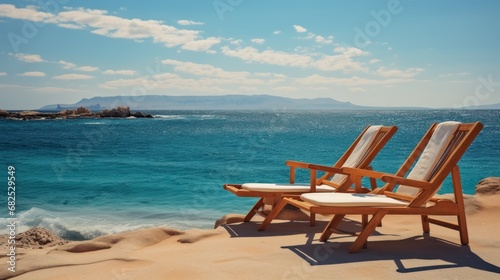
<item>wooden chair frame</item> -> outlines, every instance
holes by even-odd
[[[461,243],[465,246],[469,242],[459,167],[458,162],[484,126],[479,122],[468,124],[460,124],[446,150],[434,168],[428,181],[412,180],[403,177],[418,158],[429,141],[437,124],[432,125],[420,142],[395,175],[374,171],[351,168],[342,168],[343,173],[350,175],[351,180],[357,185],[361,185],[361,178],[365,176],[374,179],[379,179],[387,183],[381,188],[375,189],[372,193],[410,202],[406,207],[392,207],[360,206],[356,207],[346,206],[320,206],[300,200],[300,196],[285,196],[260,226],[259,230],[265,230],[272,221],[285,205],[290,204],[311,213],[330,215],[334,215],[321,234],[320,241],[326,242],[346,214],[359,214],[363,216],[362,225],[363,229],[351,247],[349,252],[354,253],[366,246],[367,239],[379,224],[385,215],[420,215],[424,233],[430,233],[430,223],[459,231]],[[443,182],[451,172],[454,196],[454,200],[442,199],[433,197]],[[403,185],[418,188],[419,192],[414,196],[401,195],[393,192],[396,185]],[[428,217],[431,215],[442,216],[457,216],[457,224]],[[367,219],[367,215],[373,215],[369,222]]]
[[[337,185],[327,180],[336,174],[344,174],[341,168],[353,151],[370,125],[368,125],[333,166],[329,167],[302,162],[287,160],[285,164],[290,167],[290,171],[289,180],[290,184],[295,184],[295,176],[297,168],[310,169],[310,188],[308,192],[315,192],[318,185],[324,184],[332,187],[332,191],[349,191],[352,184],[348,176],[341,185]],[[259,199],[247,214],[243,221],[249,222],[256,213],[264,217],[268,216],[263,212],[264,202],[265,198],[274,198],[278,200],[284,195],[289,194],[282,192],[260,192],[243,189],[241,184],[225,184],[223,188],[240,197],[258,197]],[[371,169],[370,164],[376,156],[387,143],[397,130],[397,126],[383,126],[378,133],[365,154],[363,159],[359,163],[358,168],[363,169]],[[369,189],[361,188],[359,185],[353,190],[357,192],[369,192]],[[318,170],[327,172],[319,178],[316,176]],[[309,219],[312,226],[315,220],[314,213]],[[375,180],[371,180],[372,189],[376,189]]]

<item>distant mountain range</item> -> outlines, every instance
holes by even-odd
[[[119,106],[129,106],[131,110],[285,110],[356,110],[379,109],[375,107],[360,106],[347,102],[341,102],[330,98],[300,99],[296,99],[267,95],[235,95],[213,96],[170,96],[146,95],[144,96],[122,96],[85,98],[74,104],[54,104],[45,106],[39,109],[42,111],[54,111],[84,107],[94,110],[110,109]]]
[[[486,110],[499,110],[500,108],[500,103],[495,103],[497,104],[482,105],[471,107],[466,107],[463,109],[468,109],[475,110],[473,109]]]
[[[173,96],[145,95],[143,96],[122,96],[85,98],[74,104],[54,104],[45,106],[39,109],[41,111],[57,111],[81,107],[85,107],[93,111],[97,111],[114,108],[120,106],[128,106],[132,110],[392,110],[396,109],[415,110],[423,110],[429,108],[417,107],[375,107],[355,105],[349,102],[341,102],[331,98],[297,99],[267,95],[235,95],[213,96]],[[481,106],[467,109],[500,109],[500,104]]]

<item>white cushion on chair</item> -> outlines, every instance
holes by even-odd
[[[300,198],[304,201],[320,206],[330,206],[353,207],[357,206],[388,207],[405,207],[410,203],[408,202],[399,200],[388,197],[384,195],[369,194],[351,193],[308,193],[300,195]]]
[[[412,170],[408,175],[407,178],[416,180],[427,181],[433,170],[448,147],[449,144],[452,139],[455,132],[460,124],[459,122],[447,121],[438,124],[435,129],[429,141]],[[402,185],[400,185],[396,192],[402,194],[414,196],[421,190],[418,188],[410,187]]]
[[[360,140],[355,147],[350,155],[342,166],[343,167],[354,167],[354,168],[358,167],[362,160],[364,159],[367,152],[372,143],[376,138],[376,136],[381,129],[382,129],[382,125],[371,125],[365,132]],[[341,174],[335,174],[330,181],[338,185],[342,184],[348,176]]]
[[[242,188],[247,190],[259,192],[273,192],[294,193],[299,193],[310,192],[310,185],[302,184],[285,184],[263,183],[246,183],[242,185]],[[333,192],[335,188],[325,185],[316,186],[316,192]]]

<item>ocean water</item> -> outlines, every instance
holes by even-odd
[[[153,119],[94,119],[26,121],[0,120],[0,167],[6,176],[1,176],[2,197],[7,198],[7,166],[14,166],[16,170],[16,216],[18,220],[18,232],[34,226],[47,227],[65,238],[80,240],[121,231],[152,226],[163,226],[181,229],[198,228],[211,228],[217,218],[229,213],[246,213],[256,200],[251,198],[239,198],[221,188],[224,183],[264,182],[287,182],[289,169],[284,165],[285,160],[290,159],[331,165],[341,155],[363,128],[370,124],[398,125],[399,130],[371,165],[378,171],[395,172],[403,162],[432,123],[450,120],[465,122],[481,121],[485,127],[460,162],[464,193],[473,194],[478,180],[491,176],[500,176],[500,110],[486,111],[378,111],[310,112],[272,111],[264,112],[210,111],[169,111],[147,112],[158,116]],[[8,216],[7,199],[3,199],[4,207],[0,207],[0,224],[6,225]],[[448,179],[439,193],[449,193],[452,189]],[[308,172],[298,173],[299,180],[308,182]],[[0,233],[7,233],[6,227],[1,226]]]

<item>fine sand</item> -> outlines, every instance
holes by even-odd
[[[430,235],[422,235],[419,216],[387,216],[369,239],[368,247],[355,254],[348,254],[348,248],[355,237],[350,232],[360,231],[359,217],[353,216],[343,221],[340,227],[341,233],[334,234],[327,243],[318,242],[319,235],[327,220],[318,221],[316,227],[309,227],[306,221],[275,220],[265,232],[257,232],[259,220],[241,224],[241,215],[228,216],[230,224],[223,224],[215,230],[191,230],[184,232],[163,228],[153,228],[100,237],[89,241],[76,242],[39,249],[31,247],[17,249],[16,273],[8,271],[5,254],[0,263],[0,279],[109,279],[120,280],[145,279],[370,279],[500,279],[500,195],[473,195],[467,199],[467,218],[470,241],[469,247],[460,245],[458,232],[432,225]],[[7,251],[4,243],[2,250]]]

